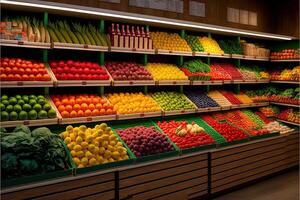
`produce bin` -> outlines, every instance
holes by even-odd
[[[162,153],[151,155],[140,157],[136,157],[132,152],[128,146],[126,144],[126,148],[134,155],[134,158],[135,162],[139,163],[140,162],[144,162],[153,160],[160,159],[173,156],[177,156],[179,153],[179,148],[170,140],[168,136],[167,137],[168,141],[172,146],[174,149],[174,151],[173,151]],[[117,124],[112,126],[112,130],[118,135],[116,131],[118,129],[122,129],[131,128],[137,126],[142,126],[149,127],[153,126],[157,129],[156,130],[162,134],[161,130],[154,126],[153,122],[148,120],[136,120],[134,121],[129,121]],[[123,140],[121,141],[125,143]]]

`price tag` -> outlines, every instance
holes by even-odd
[[[155,49],[155,54],[158,54],[158,49]]]
[[[185,113],[185,110],[181,110],[181,113]]]
[[[133,81],[129,81],[129,85],[133,85]]]
[[[83,47],[86,49],[88,49],[90,47],[86,44],[85,43]]]
[[[87,82],[86,81],[82,81],[82,85],[87,85]]]
[[[210,55],[210,53],[207,53],[207,55]]]
[[[215,81],[211,81],[212,85],[214,82]]]
[[[24,45],[24,42],[22,41],[18,41],[18,43],[16,44],[20,45]]]
[[[141,112],[140,117],[144,117],[145,115],[146,114],[142,113]]]
[[[29,125],[30,123],[31,122],[27,120],[23,122],[23,125]]]
[[[173,81],[173,85],[176,85],[178,83],[175,81]]]
[[[192,52],[192,56],[195,56],[197,54],[194,52]]]
[[[89,121],[87,122],[92,121],[92,117],[87,117],[86,120]]]
[[[133,48],[132,51],[137,51],[137,49],[135,48]]]
[[[173,53],[170,49],[169,53]]]
[[[17,86],[23,86],[25,84],[22,82],[17,82]]]

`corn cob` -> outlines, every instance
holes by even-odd
[[[27,17],[26,21],[27,19],[27,26],[28,30],[27,35],[28,41],[33,42],[35,41],[35,37],[32,26],[31,25],[30,21]]]
[[[44,27],[41,23],[39,26],[39,27],[41,35],[41,42],[44,43],[46,39],[46,32]]]
[[[103,33],[101,34],[102,36],[105,41],[106,46],[111,46],[111,43],[109,38],[108,35],[107,35]]]
[[[38,42],[42,41],[41,40],[41,34],[38,28],[38,22],[34,17],[33,19],[33,28],[35,36],[35,40],[33,41]]]
[[[60,21],[58,22],[58,26],[60,30],[60,31],[67,42],[68,43],[73,43],[67,31],[66,30],[62,21]]]
[[[79,41],[75,34],[71,31],[69,26],[66,21],[63,22],[65,29],[69,35],[73,43],[78,44],[79,44]]]
[[[27,27],[27,23],[25,19],[26,18],[22,18],[23,27],[23,31],[27,33],[28,29],[27,30],[28,25]]]
[[[51,41],[50,42],[50,37],[48,29],[44,27],[45,31],[45,41],[46,43],[50,43]],[[56,38],[56,35],[55,36]]]
[[[84,41],[84,45],[85,44],[91,45],[91,43],[89,39],[85,33],[83,32],[82,27],[78,24],[73,23],[73,26],[76,31],[81,35]]]
[[[62,34],[54,24],[49,23],[49,27],[52,29],[49,29],[49,33],[51,37],[52,40],[52,35],[50,31],[51,30],[54,32],[57,37],[57,38],[59,41],[59,42],[63,43],[67,43],[65,39]],[[55,43],[54,39],[53,40]]]
[[[60,41],[57,36],[55,32],[49,24],[48,32],[53,43],[54,42],[60,42]]]
[[[86,44],[80,32],[76,31],[73,33],[76,35],[79,42],[79,44]]]

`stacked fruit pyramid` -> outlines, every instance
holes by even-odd
[[[146,68],[151,74],[155,81],[156,80],[188,80],[188,78],[184,73],[184,72],[180,70],[177,66],[172,64],[156,63],[149,63],[146,67]]]
[[[151,32],[150,34],[153,41],[154,48],[159,49],[173,51],[185,51],[190,52],[191,50],[191,49],[185,40],[175,33],[157,32]]]

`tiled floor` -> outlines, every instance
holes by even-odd
[[[235,191],[216,198],[215,200],[300,200],[299,193],[299,170],[295,169],[285,173],[266,180],[252,185]]]

